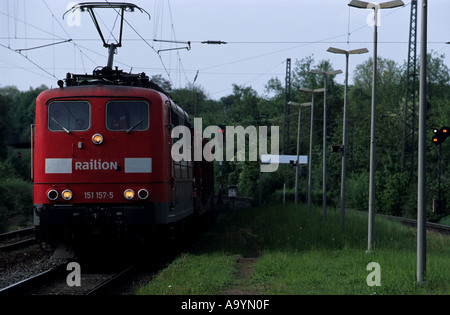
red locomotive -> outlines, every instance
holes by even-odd
[[[59,88],[43,91],[36,100],[36,114],[32,137],[34,196],[34,215],[39,241],[52,245],[56,240],[74,244],[79,240],[87,240],[94,235],[106,235],[121,239],[133,236],[150,234],[158,227],[172,225],[194,214],[201,214],[211,208],[213,197],[213,169],[211,161],[174,161],[171,156],[171,148],[174,141],[171,137],[171,129],[178,125],[191,126],[189,115],[172,101],[168,94],[151,81],[144,73],[132,74],[112,69],[112,57],[106,67],[94,70],[92,75],[67,74],[65,81],[58,81]]]

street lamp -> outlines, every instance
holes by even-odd
[[[330,75],[335,75],[343,72],[340,70],[332,70],[327,72],[319,70],[310,70],[309,73],[319,74],[324,76],[324,95],[323,132],[323,220],[326,221],[327,214],[326,206],[327,208],[327,149],[326,151],[327,144],[327,130],[326,132],[327,124],[327,77]]]
[[[422,286],[426,285],[426,198],[426,127],[427,105],[427,90],[426,86],[427,68],[427,32],[428,0],[422,0],[421,34],[421,39],[420,54],[421,58],[420,63],[420,81],[419,94],[419,105],[418,158],[418,198],[417,221],[417,285]]]
[[[288,105],[295,106],[299,106],[298,123],[297,146],[297,154],[296,165],[295,186],[295,205],[299,204],[298,203],[298,185],[299,165],[299,154],[300,134],[300,125],[301,111],[301,107],[311,106],[312,104],[311,102],[302,104],[290,101],[289,100]]]
[[[337,54],[345,54],[346,58],[345,83],[344,101],[343,122],[343,128],[342,151],[342,157],[341,180],[340,207],[340,227],[342,231],[344,229],[345,215],[345,200],[346,184],[347,144],[347,111],[348,89],[348,76],[349,54],[363,54],[369,51],[365,48],[350,50],[349,51],[332,47],[329,47],[326,51]]]
[[[309,156],[308,159],[308,213],[311,213],[311,193],[312,173],[312,155],[313,133],[313,129],[314,107],[314,93],[323,92],[325,92],[323,88],[318,89],[300,88],[300,91],[312,93],[311,110],[310,136]]]
[[[374,9],[374,38],[373,61],[372,93],[371,112],[371,125],[370,160],[369,192],[368,227],[368,248],[367,253],[374,253],[374,214],[375,192],[375,144],[376,140],[375,136],[376,116],[376,81],[377,59],[377,37],[378,15],[378,9],[387,9],[399,7],[404,5],[403,1],[399,0],[390,1],[377,4],[367,2],[358,0],[350,0],[349,6],[361,9]]]

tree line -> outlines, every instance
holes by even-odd
[[[300,92],[300,88],[318,89],[324,87],[323,76],[310,73],[311,68],[329,72],[333,67],[329,60],[315,61],[311,55],[294,62],[289,99],[286,99],[286,88],[279,78],[272,78],[266,84],[264,93],[260,96],[252,87],[233,85],[233,93],[218,100],[211,100],[201,88],[194,86],[171,91],[175,101],[190,113],[203,118],[204,125],[280,126],[280,150],[283,154],[296,155],[298,107],[286,108],[290,119],[289,126],[285,122],[285,104],[289,101],[302,103],[311,101],[311,93]],[[376,212],[407,217],[416,217],[417,207],[417,152],[407,154],[402,168],[404,114],[406,93],[407,65],[397,63],[387,58],[379,57],[377,73],[376,162]],[[449,166],[450,140],[441,144],[440,192],[441,208],[437,208],[439,149],[432,143],[433,129],[450,125],[450,72],[444,61],[444,55],[433,53],[428,55],[427,84],[427,218],[436,221],[449,214],[450,210],[446,205],[450,197]],[[364,210],[368,209],[369,181],[370,123],[372,86],[372,58],[356,66],[352,74],[353,82],[349,87],[348,98],[348,150],[346,208]],[[222,187],[226,189],[228,185],[237,185],[239,194],[258,199],[261,185],[263,202],[282,202],[284,185],[287,199],[293,200],[294,193],[295,169],[290,165],[280,165],[278,172],[259,174],[259,164],[252,162],[225,162],[221,165],[216,165],[216,172],[222,171]],[[329,77],[327,83],[327,194],[328,204],[332,206],[339,204],[342,154],[340,150],[333,152],[332,148],[340,147],[342,142],[344,86],[336,82],[334,77]],[[315,93],[312,164],[312,198],[318,204],[322,204],[323,118],[323,93]],[[300,155],[309,155],[310,109],[303,107],[301,116]],[[307,167],[301,166],[299,192],[300,200],[306,201]],[[416,113],[419,108],[418,81],[417,77],[416,100]],[[416,115],[415,140],[417,144],[418,115]],[[283,147],[283,134],[285,134],[285,142]],[[421,73],[419,67],[415,73]]]
[[[183,108],[193,117],[202,117],[204,126],[216,125],[231,126],[279,126],[280,136],[280,153],[296,155],[298,107],[286,108],[288,101],[303,103],[311,101],[311,93],[300,92],[300,88],[318,89],[324,87],[323,76],[311,74],[308,70],[315,69],[330,71],[333,67],[329,60],[315,61],[312,55],[295,61],[292,69],[290,97],[286,100],[286,88],[279,78],[273,78],[268,81],[262,94],[258,94],[252,87],[233,84],[231,93],[217,100],[211,98],[203,88],[197,85],[190,85],[176,90],[159,74],[151,78],[168,91],[176,103]],[[417,205],[417,157],[408,159],[402,170],[402,159],[406,74],[406,63],[400,65],[389,59],[379,57],[377,75],[376,204],[376,212],[415,218]],[[34,121],[35,100],[38,94],[48,87],[42,86],[23,91],[11,86],[0,87],[0,222],[6,222],[10,211],[22,212],[26,218],[31,218],[32,191],[30,177],[30,150],[20,145],[29,142],[30,126]],[[348,100],[348,151],[346,208],[366,210],[368,203],[371,93],[372,83],[372,58],[356,66],[352,74],[353,82],[349,87]],[[448,164],[450,149],[450,140],[441,144],[440,196],[443,207],[433,212],[433,200],[438,198],[438,172],[439,148],[431,142],[434,128],[450,125],[450,72],[444,61],[444,56],[432,52],[428,55],[427,82],[427,217],[436,220],[449,214],[450,210],[445,207],[450,197],[450,168]],[[259,163],[247,161],[243,162],[232,161],[215,164],[216,182],[216,193],[221,182],[224,194],[228,185],[237,185],[239,195],[258,198],[260,191],[264,202],[281,202],[285,186],[287,200],[293,200],[294,193],[295,169],[290,165],[281,165],[276,172],[259,174]],[[333,152],[332,147],[340,146],[342,142],[344,87],[331,76],[327,82],[327,130],[328,156],[327,199],[330,206],[340,204],[341,151]],[[312,189],[313,201],[322,203],[322,186],[323,94],[315,94],[312,164]],[[310,109],[303,108],[301,118],[300,155],[308,155],[309,149]],[[299,195],[300,200],[306,200],[307,166],[300,168]],[[289,121],[286,125],[285,110]]]
[[[30,175],[31,170],[30,143],[30,126],[34,121],[35,102],[36,98],[40,92],[44,91],[48,87],[42,86],[35,88],[31,88],[27,91],[19,91],[16,87],[10,86],[0,88],[0,232],[4,231],[10,224],[14,228],[31,223],[32,217],[32,185]]]

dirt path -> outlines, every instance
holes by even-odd
[[[230,228],[230,233],[242,247],[245,254],[239,254],[237,262],[237,270],[235,274],[234,281],[225,286],[219,294],[226,295],[257,295],[264,294],[264,287],[260,284],[252,282],[253,268],[254,264],[258,259],[261,253],[257,241],[257,232],[252,230],[251,228],[244,227]],[[243,201],[237,200],[236,203],[232,209],[234,210],[238,208],[244,208],[249,206],[249,200],[242,197]],[[224,206],[230,206],[228,199],[224,198]]]
[[[245,258],[240,255],[238,262],[238,268],[236,273],[235,280],[222,290],[220,294],[225,295],[258,295],[264,293],[264,287],[256,285],[252,282],[251,277],[253,273],[253,265],[258,258],[257,257]]]

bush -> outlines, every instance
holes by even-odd
[[[346,208],[357,210],[365,210],[368,204],[369,186],[369,173],[358,173],[360,174],[355,174],[347,178],[346,183]]]
[[[409,174],[408,172],[400,173],[394,173],[389,176],[385,176],[385,187],[377,196],[379,200],[380,209],[381,209],[383,213],[396,216],[401,216],[404,212],[404,206],[408,195],[410,183]]]
[[[283,201],[283,196],[284,192],[283,189],[279,189],[272,193],[269,199],[269,203],[282,203]],[[286,188],[285,195],[285,199],[286,203],[295,201],[295,189],[293,188]],[[299,191],[298,194],[298,198],[299,202],[304,203],[306,200],[306,193],[303,191]]]
[[[32,183],[19,178],[9,178],[3,178],[0,182],[0,218],[1,222],[0,226],[0,230],[4,230],[8,227],[10,215],[13,213],[20,213],[19,220],[15,224],[23,225],[31,221],[32,211]]]

